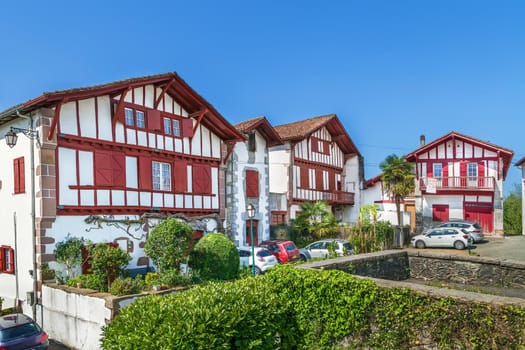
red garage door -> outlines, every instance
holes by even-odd
[[[436,222],[445,222],[449,220],[449,206],[447,205],[436,204],[432,205],[432,214],[433,218],[432,220]]]
[[[480,224],[483,228],[483,233],[489,233],[493,232],[493,219],[494,221],[493,212],[493,207],[491,203],[464,203],[464,219],[470,221],[474,221]]]

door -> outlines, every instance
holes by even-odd
[[[312,244],[311,244],[308,249],[312,258],[324,258],[327,254],[327,242],[317,242]]]
[[[432,215],[433,219],[431,220],[438,222],[444,222],[449,221],[449,205],[435,204],[433,205],[432,206]]]
[[[482,226],[484,233],[492,233],[494,228],[493,227],[494,218],[493,213],[493,207],[491,203],[464,203],[464,219],[468,221],[472,221],[476,222]]]
[[[410,228],[411,232],[415,232],[416,226],[416,213],[415,204],[405,204],[405,211],[410,213]]]

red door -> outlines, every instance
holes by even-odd
[[[434,204],[433,206],[432,204],[432,211],[433,221],[442,222],[450,221],[449,220],[449,206],[447,205]]]
[[[483,228],[483,233],[489,233],[493,232],[493,222],[494,218],[493,213],[493,207],[491,203],[464,203],[464,219],[470,221],[474,221],[480,224]]]
[[[254,241],[254,246],[258,246],[258,221],[256,220],[252,220],[252,226]],[[245,240],[247,245],[251,246],[252,242],[251,243],[250,224],[250,220],[247,220],[246,223],[246,231],[245,229],[246,234],[246,238]]]

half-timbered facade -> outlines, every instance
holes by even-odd
[[[246,141],[236,143],[233,151],[228,160],[226,171],[226,204],[227,218],[225,230],[230,233],[233,241],[239,246],[251,246],[251,240],[250,227],[253,231],[254,245],[270,238],[269,184],[269,155],[268,148],[283,144],[280,137],[265,117],[261,116],[236,124],[235,128],[246,137]],[[255,207],[255,216],[250,220],[247,215],[246,207],[250,204]]]
[[[62,240],[69,234],[96,242],[104,241],[116,243],[133,257],[129,268],[146,269],[151,266],[142,249],[150,227],[169,215],[183,218],[192,224],[197,235],[220,228],[225,217],[224,207],[225,193],[224,169],[230,148],[245,138],[174,72],[160,75],[125,80],[92,87],[45,93],[39,97],[0,113],[0,135],[5,135],[12,127],[27,128],[29,119],[39,135],[38,142],[34,148],[35,230],[31,232],[30,180],[32,168],[29,156],[29,141],[20,134],[18,144],[12,149],[1,143],[0,172],[0,218],[5,224],[0,237],[0,244],[9,255],[8,273],[0,273],[0,294],[9,303],[25,299],[26,292],[31,290],[31,281],[27,271],[32,269],[31,239],[34,234],[36,246],[34,257],[38,265],[48,261],[53,269],[55,243]],[[18,266],[18,274],[12,267]]]
[[[452,132],[428,144],[421,137],[421,147],[406,156],[407,160],[415,164],[416,178],[416,207],[418,231],[436,223],[455,219],[475,221],[482,225],[485,234],[503,234],[503,182],[506,177],[513,155],[512,151],[478,139],[455,132]]]
[[[284,144],[270,148],[270,183],[272,224],[280,224],[295,218],[300,210],[300,204],[309,201],[326,201],[332,208],[338,220],[349,222],[356,221],[360,202],[360,189],[362,185],[363,172],[362,157],[335,113],[275,127]]]

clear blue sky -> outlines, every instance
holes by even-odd
[[[451,131],[457,131],[514,150],[514,162],[525,155],[525,1],[442,0],[384,1],[364,0],[319,1],[254,0],[232,1],[120,1],[30,1],[0,1],[0,111],[38,96],[44,92],[93,85],[128,78],[175,71],[212,104],[233,124],[263,114],[274,125],[336,112],[365,159],[365,178],[380,174],[379,164],[389,153],[404,154],[417,149],[421,133],[431,141]],[[520,172],[512,165],[506,184],[506,192],[520,182]]]

